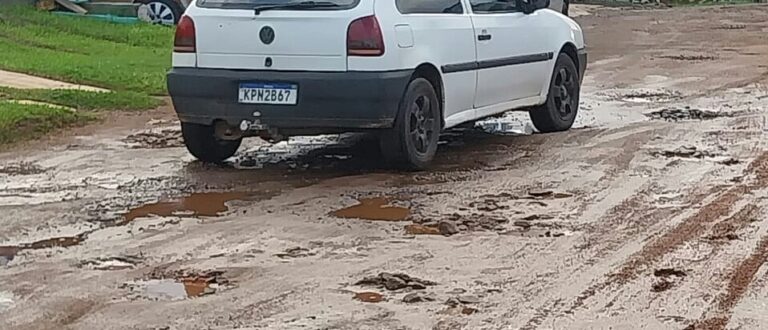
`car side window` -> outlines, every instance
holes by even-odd
[[[470,0],[470,2],[473,12],[477,14],[505,13],[516,12],[522,11],[519,5],[520,0]]]
[[[460,0],[396,0],[396,5],[399,11],[403,14],[463,14],[463,7]]]

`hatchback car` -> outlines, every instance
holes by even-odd
[[[244,137],[257,136],[274,141],[297,135],[329,134],[354,131],[373,132],[379,136],[382,154],[391,163],[417,169],[426,168],[436,153],[440,132],[447,128],[515,110],[529,111],[534,127],[541,132],[563,131],[571,127],[578,112],[580,87],[587,61],[582,30],[576,22],[554,10],[540,10],[549,6],[548,0],[511,1],[481,0],[333,0],[276,3],[272,0],[198,0],[191,4],[177,26],[173,56],[173,68],[167,75],[168,89],[181,122],[184,141],[191,154],[204,162],[221,162],[235,153]]]

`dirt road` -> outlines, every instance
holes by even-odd
[[[768,329],[768,221],[768,149],[765,144],[765,111],[768,107],[768,6],[651,10],[598,9],[577,18],[585,29],[591,57],[577,127],[568,133],[527,135],[523,116],[512,115],[485,124],[487,130],[453,130],[445,135],[434,171],[403,174],[382,169],[369,140],[355,136],[304,138],[270,147],[252,140],[226,168],[197,164],[180,145],[178,130],[168,109],[141,115],[119,117],[108,125],[10,150],[0,155],[0,329],[477,329]]]

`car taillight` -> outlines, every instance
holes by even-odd
[[[348,28],[347,41],[347,50],[349,56],[380,56],[384,54],[384,43],[381,28],[375,16],[368,16],[357,19],[350,24]]]
[[[183,53],[194,53],[196,50],[196,42],[194,21],[190,17],[186,16],[182,16],[180,20],[177,25],[175,34],[174,47],[174,52]]]

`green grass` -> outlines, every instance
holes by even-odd
[[[94,85],[117,91],[130,91],[156,95],[166,95],[165,74],[170,67],[174,28],[144,24],[121,24],[60,15],[37,11],[32,8],[0,6],[0,69],[25,73],[74,83]]]
[[[0,69],[18,72],[74,83],[97,86],[111,90],[110,92],[97,92],[74,90],[19,89],[0,87],[0,145],[42,136],[56,130],[84,124],[100,118],[100,110],[141,110],[157,108],[163,101],[149,95],[166,95],[165,73],[169,70],[174,28],[144,24],[121,24],[38,11],[31,7],[0,6]],[[30,100],[75,108],[76,112],[44,105],[14,103],[9,100]]]
[[[42,105],[26,104],[21,104],[5,101],[0,101],[0,144],[4,144],[42,136],[54,130],[84,124],[97,118],[91,114],[74,112],[66,110]]]
[[[52,90],[44,89],[19,89],[0,87],[0,100],[30,100],[60,105],[81,110],[86,110],[90,111],[99,110],[140,110],[153,109],[161,105],[162,101],[156,98],[140,93],[128,91],[100,92],[85,91],[81,90],[59,89]]]

